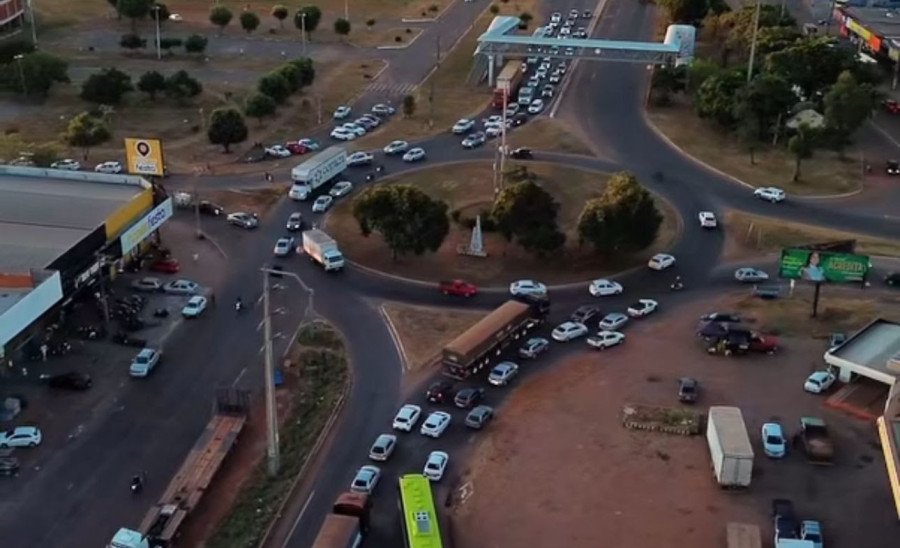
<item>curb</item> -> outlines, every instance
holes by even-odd
[[[379,308],[380,313],[388,328],[390,335],[393,340],[394,344],[397,349],[401,359],[404,372],[410,371],[408,356],[404,346],[390,317],[387,313],[383,304]]]
[[[433,17],[429,18],[402,18],[399,20],[403,23],[430,23],[435,22],[443,16],[446,12],[455,2],[455,0],[451,0],[450,2]]]

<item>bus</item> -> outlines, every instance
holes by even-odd
[[[442,548],[441,535],[433,498],[430,480],[420,474],[409,474],[399,477],[399,501],[404,538],[404,547],[409,548]]]

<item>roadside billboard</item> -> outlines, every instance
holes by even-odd
[[[154,139],[125,138],[126,165],[128,173],[136,175],[159,176],[164,176],[164,160],[161,140]]]
[[[149,212],[135,224],[122,234],[120,238],[121,247],[123,256],[127,254],[161,226],[167,220],[172,217],[173,211],[173,205],[171,197],[167,199]]]
[[[864,281],[870,268],[870,261],[868,256],[846,253],[804,249],[783,249],[779,265],[779,277],[793,279],[801,279],[818,283],[824,282],[843,283]]]

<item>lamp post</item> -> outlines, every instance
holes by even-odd
[[[747,72],[747,84],[751,82],[753,73],[755,58],[757,43],[757,38],[759,26],[759,21],[761,9],[761,0],[757,0],[753,23],[753,31],[750,51]]]
[[[158,60],[161,60],[161,48],[160,25],[159,13],[160,11],[160,6],[155,4],[152,9],[153,9],[155,16],[156,43],[157,57]]]
[[[38,45],[36,29],[36,21],[35,12],[33,7],[32,0],[26,0],[26,5],[29,13],[29,17],[31,26],[31,30],[32,40],[34,46],[36,49]]]
[[[301,22],[301,33],[303,53],[304,57],[307,56],[307,50],[306,27],[305,22],[306,16],[306,12],[300,12]]]
[[[349,23],[349,0],[344,0],[344,17]]]
[[[17,63],[21,86],[23,91],[23,95],[27,96],[28,92],[24,72],[22,61],[24,58],[24,54],[15,54],[14,59]]]

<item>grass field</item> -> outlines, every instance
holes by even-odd
[[[480,311],[446,308],[434,308],[394,303],[385,303],[383,307],[384,312],[390,320],[407,358],[406,368],[410,371],[418,371],[434,361],[439,354],[441,348],[462,333],[486,314]]]
[[[532,149],[565,152],[576,154],[590,155],[591,151],[577,129],[568,127],[563,123],[555,119],[547,118],[540,118],[510,132],[507,136],[508,145],[513,148],[518,147],[527,147]]]

